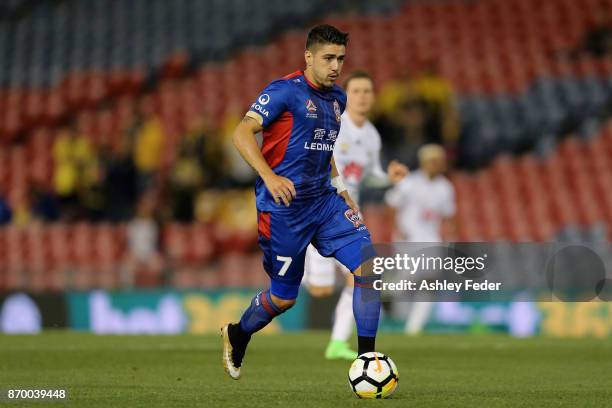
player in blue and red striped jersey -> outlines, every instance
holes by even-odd
[[[233,138],[235,145],[243,157],[260,175],[256,183],[256,202],[258,213],[259,245],[263,252],[264,267],[271,280],[270,288],[257,294],[238,322],[221,328],[224,341],[223,361],[225,369],[232,378],[238,379],[245,351],[252,334],[266,326],[273,318],[287,310],[295,303],[304,271],[304,260],[307,247],[311,242],[322,256],[334,256],[355,275],[355,290],[353,296],[353,310],[357,325],[359,354],[374,351],[380,308],[379,296],[372,296],[372,277],[361,276],[362,250],[371,244],[370,235],[344,185],[333,160],[333,148],[340,129],[341,115],[346,105],[346,95],[335,83],[341,72],[345,56],[348,35],[329,25],[318,25],[309,32],[304,53],[306,68],[271,83],[264,89],[236,129]],[[261,148],[257,145],[256,134],[263,130],[263,142]]]

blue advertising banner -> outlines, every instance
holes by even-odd
[[[228,290],[193,291],[182,291],[169,289],[110,292],[106,291],[72,292],[67,295],[70,327],[77,330],[85,330],[101,334],[172,334],[189,333],[196,334],[215,333],[226,323],[238,320],[256,292],[249,290],[232,289]],[[264,331],[270,333],[305,329],[307,298],[302,298],[294,307],[273,321]]]

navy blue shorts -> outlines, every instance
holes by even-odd
[[[371,238],[368,230],[360,218],[334,190],[306,203],[292,203],[289,207],[281,206],[270,212],[258,212],[259,245],[263,253],[264,268],[271,279],[271,293],[282,299],[296,299],[304,271],[305,254],[308,246],[311,242],[322,256],[335,258],[353,272],[362,264],[362,247],[371,245]]]

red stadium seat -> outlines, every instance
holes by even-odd
[[[108,224],[101,224],[96,228],[94,242],[94,254],[99,286],[105,288],[115,288],[119,286],[119,272],[122,266],[122,260],[124,259],[125,237],[124,227],[119,226],[115,226]]]
[[[167,58],[163,65],[161,69],[162,75],[165,78],[175,78],[181,76],[184,72],[187,66],[189,58],[185,52],[177,52]]]
[[[251,271],[248,270],[248,264],[244,255],[238,254],[228,254],[221,258],[219,266],[219,272],[220,282],[223,286],[232,287],[246,287],[250,286],[249,283],[250,275]]]
[[[207,264],[212,258],[215,252],[214,242],[210,232],[210,226],[202,224],[194,224],[191,228],[191,233],[189,253],[190,261],[194,264],[201,266]]]
[[[191,289],[199,287],[198,277],[196,273],[190,268],[178,268],[173,271],[173,276],[171,282],[172,286],[181,289]]]
[[[220,276],[217,268],[210,266],[201,268],[196,271],[196,280],[199,288],[207,289],[216,288],[220,286],[221,282]]]
[[[108,80],[107,75],[104,73],[94,71],[90,71],[87,75],[86,80],[87,91],[84,96],[84,99],[87,106],[94,107],[98,103],[104,99],[108,94],[108,85],[107,87]]]

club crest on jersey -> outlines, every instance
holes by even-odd
[[[347,209],[344,214],[347,219],[348,220],[353,224],[355,228],[357,228],[361,225],[363,224],[363,223],[359,214],[359,213],[351,209]]]
[[[341,120],[341,114],[339,105],[336,99],[335,101],[334,99],[333,106],[336,117],[337,122],[340,122]]]

